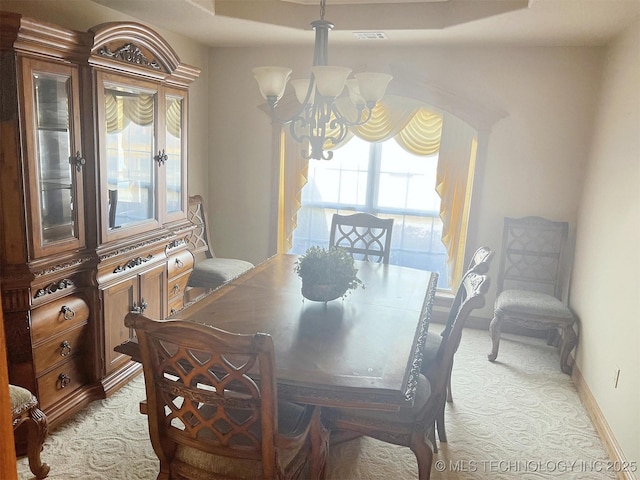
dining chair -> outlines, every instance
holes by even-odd
[[[503,242],[498,277],[497,291],[493,318],[490,324],[490,333],[492,340],[492,349],[488,356],[489,361],[495,361],[498,354],[501,330],[504,321],[535,330],[548,330],[549,344],[553,343],[555,336],[560,329],[560,367],[564,373],[571,374],[572,368],[568,361],[571,350],[577,345],[577,336],[574,330],[575,317],[563,298],[565,283],[565,251],[568,233],[568,222],[551,221],[540,217],[531,216],[520,219],[504,218]]]
[[[361,212],[348,215],[334,214],[332,218],[329,240],[329,247],[343,247],[357,260],[370,261],[387,264],[389,263],[391,238],[394,218],[383,219],[370,214]]]
[[[456,318],[457,310],[466,292],[459,287],[453,301],[452,306],[443,330],[439,333],[428,331],[424,347],[422,351],[423,355],[421,370],[423,374],[428,375],[428,372],[437,355],[443,338],[447,336]],[[483,246],[477,249],[473,255],[467,270],[463,276],[463,280],[468,273],[487,274],[494,253],[489,247]],[[448,372],[446,402],[443,400],[441,412],[436,421],[438,438],[441,442],[447,442],[444,411],[445,403],[453,401],[451,383],[452,369]],[[437,445],[434,444],[434,451],[437,451]],[[458,345],[454,346],[457,350]]]
[[[40,410],[38,400],[29,390],[22,387],[9,384],[9,393],[12,415],[13,430],[15,430],[25,423],[28,427],[27,436],[27,454],[29,467],[34,476],[38,479],[42,479],[48,476],[51,467],[41,461],[41,453],[43,445],[48,433],[48,423],[46,415]]]
[[[416,456],[420,480],[426,480],[430,478],[433,455],[432,435],[436,420],[441,411],[446,395],[448,377],[464,326],[472,310],[484,306],[486,293],[490,280],[484,275],[468,272],[460,285],[461,297],[459,305],[452,307],[455,312],[451,328],[443,338],[435,359],[428,370],[427,375],[419,374],[412,406],[400,407],[398,412],[393,412],[363,409],[327,409],[327,417],[331,429],[340,430],[371,437],[381,441],[410,448]]]
[[[322,426],[319,407],[307,406],[278,400],[273,341],[269,334],[236,334],[194,322],[178,320],[153,320],[132,312],[125,317],[125,325],[135,330],[140,347],[147,397],[140,410],[147,415],[152,446],[161,463],[158,479],[183,479],[223,478],[246,479],[293,479],[309,472],[312,479],[323,479],[329,432]]]
[[[188,286],[206,288],[216,288],[225,283],[232,280],[254,267],[252,263],[238,259],[217,257],[211,246],[202,195],[189,196],[188,218],[195,226],[188,239],[188,248],[194,256],[194,267],[188,282]]]

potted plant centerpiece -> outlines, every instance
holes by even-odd
[[[346,295],[348,291],[360,287],[364,288],[364,284],[357,276],[357,270],[353,258],[344,248],[336,247],[327,249],[317,246],[312,246],[297,261],[295,265],[295,271],[302,280],[302,295],[309,300],[327,302]]]

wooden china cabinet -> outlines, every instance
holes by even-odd
[[[187,219],[187,138],[188,86],[200,73],[196,68],[182,64],[173,50],[159,35],[147,27],[132,23],[106,23],[84,32],[73,31],[11,13],[0,12],[1,143],[0,172],[0,278],[10,381],[34,391],[52,425],[96,398],[107,396],[140,371],[140,367],[112,349],[134,334],[122,322],[128,311],[139,311],[160,319],[182,308],[184,289],[194,261],[185,244],[192,225]]]

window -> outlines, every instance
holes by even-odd
[[[331,161],[309,160],[308,181],[301,192],[302,206],[298,212],[297,226],[294,232],[291,253],[301,254],[312,245],[327,246],[332,213],[367,212],[387,218],[394,218],[390,263],[438,272],[440,276],[438,287],[448,289],[447,252],[441,241],[442,223],[439,216],[440,198],[435,190],[438,155],[420,156],[407,152],[392,139],[374,144],[355,137],[344,146],[334,151],[334,156]]]

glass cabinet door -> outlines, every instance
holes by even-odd
[[[102,172],[106,173],[102,181],[105,209],[107,237],[113,239],[158,227],[157,190],[157,170],[155,161],[157,108],[157,90],[103,81],[101,100],[103,128],[101,154]],[[127,233],[119,233],[126,229]]]
[[[186,124],[184,120],[186,104],[184,94],[165,94],[165,145],[166,161],[164,168],[166,187],[165,204],[166,222],[186,217],[186,212],[186,175],[184,157],[184,145],[186,136],[184,130]]]
[[[82,171],[85,161],[80,152],[79,137],[79,125],[73,124],[78,117],[77,71],[74,67],[24,59],[24,68],[28,71],[24,81],[28,97],[26,103],[27,125],[33,125],[33,134],[26,137],[29,157],[33,159],[29,168],[35,168],[28,175],[36,180],[30,182],[32,226],[34,242],[33,247],[34,255],[38,257],[84,246],[84,234],[82,230]]]

